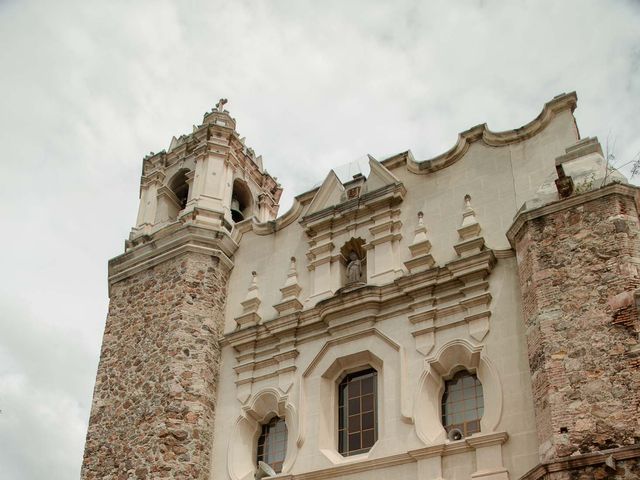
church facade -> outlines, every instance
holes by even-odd
[[[573,114],[578,97],[572,92],[551,99],[536,119],[516,130],[494,133],[483,124],[461,133],[454,148],[430,160],[416,160],[409,150],[384,159],[369,158],[370,173],[342,181],[331,171],[319,187],[298,195],[289,211],[277,217],[281,188],[240,134],[222,99],[189,134],[172,140],[169,149],[143,159],[138,218],[122,254],[109,262],[109,306],[86,443],[81,479],[158,479],[247,480],[271,474],[290,480],[349,479],[514,479],[640,478],[640,358],[638,308],[640,255],[639,190],[607,165],[597,138],[581,138]]]

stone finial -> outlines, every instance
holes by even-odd
[[[431,244],[427,236],[427,229],[424,223],[423,212],[419,211],[417,215],[417,224],[415,229],[413,242],[408,246],[411,253],[411,260],[403,262],[410,273],[414,273],[432,268],[434,266],[435,262],[431,254],[430,255]]]
[[[475,212],[471,204],[471,197],[468,193],[464,198],[464,204],[463,217],[461,227],[458,231],[461,239],[469,238],[471,236],[477,235],[480,231],[480,227],[475,215]]]
[[[426,225],[425,227],[423,217],[425,216],[421,210],[417,215],[418,218],[417,225],[414,231],[414,239],[411,245],[420,245],[428,241],[426,233],[427,233]],[[412,250],[412,254],[414,253]]]
[[[484,247],[484,238],[480,236],[481,231],[481,227],[476,217],[475,211],[471,203],[472,197],[467,193],[464,198],[464,205],[461,226],[457,229],[460,241],[453,247],[459,255],[464,257],[481,251]]]
[[[296,261],[296,257],[291,257],[290,262],[290,266],[287,274],[287,278],[283,286],[280,290],[282,294],[282,298],[280,302],[273,306],[281,315],[301,310],[303,306],[299,299],[299,295],[302,289],[299,283],[298,279]]]
[[[243,314],[235,319],[239,327],[247,325],[255,325],[261,322],[261,318],[258,312],[261,302],[257,281],[257,272],[251,271],[252,276],[251,283],[244,301],[240,302],[243,308]]]
[[[251,272],[252,278],[251,282],[246,298],[245,296],[245,301],[242,302],[244,307],[245,302],[250,301],[252,302],[252,307],[256,299],[259,306],[260,301],[257,283],[257,273],[254,271]]]

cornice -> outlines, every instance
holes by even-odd
[[[520,231],[525,224],[538,218],[565,210],[611,195],[617,195],[626,196],[632,198],[637,204],[640,203],[640,187],[624,184],[616,183],[594,190],[579,194],[577,194],[531,210],[522,210],[517,213],[511,226],[507,231],[506,235],[511,245],[515,248],[515,241]]]
[[[125,279],[139,272],[160,264],[170,259],[187,252],[201,253],[219,258],[223,267],[230,270],[234,266],[231,258],[238,246],[224,230],[215,230],[194,225],[184,225],[178,221],[153,234],[146,242],[110,260],[108,268],[109,272],[109,286]]]
[[[305,341],[300,328],[309,328],[317,334],[323,335],[334,330],[348,328],[359,322],[375,322],[410,312],[412,308],[424,308],[424,297],[438,295],[442,292],[465,289],[465,282],[474,277],[483,278],[487,276],[495,264],[496,259],[492,251],[487,250],[466,258],[455,260],[442,267],[435,267],[429,270],[403,276],[383,286],[366,285],[356,289],[339,292],[333,296],[322,301],[309,309],[265,320],[261,324],[244,327],[225,334],[224,339],[225,345],[231,345],[237,349],[249,344],[253,348],[254,342],[271,342],[288,335],[296,335],[300,343]]]
[[[610,458],[615,462],[627,460],[640,457],[640,444],[634,444],[634,445],[584,454],[580,454],[561,458],[543,463],[538,465],[523,475],[519,480],[537,480],[545,478],[552,473],[567,471],[578,470],[586,467],[603,464]]]
[[[494,147],[500,147],[518,143],[528,139],[536,135],[546,128],[559,113],[566,110],[574,111],[577,105],[577,95],[574,91],[567,94],[560,94],[545,104],[541,112],[534,120],[519,128],[511,130],[498,132],[491,131],[486,124],[480,124],[460,133],[456,144],[448,151],[433,158],[421,161],[416,161],[410,151],[400,153],[381,162],[384,166],[391,169],[405,163],[409,171],[415,174],[425,174],[432,173],[452,165],[463,157],[473,143],[481,141],[486,145]]]
[[[372,215],[377,210],[383,207],[394,206],[402,201],[406,193],[406,189],[402,183],[398,182],[366,193],[361,196],[304,216],[300,222],[304,228],[319,230],[323,229],[325,225],[333,222],[336,217],[342,218],[353,212],[367,209],[368,215]]]
[[[345,463],[327,468],[298,474],[292,474],[278,475],[278,479],[287,480],[321,480],[387,468],[395,466],[417,462],[426,458],[447,456],[474,451],[478,446],[495,445],[502,445],[508,438],[506,431],[487,434],[477,434],[465,439],[453,442],[448,441],[444,443],[412,450],[403,453],[377,458],[360,460],[356,459],[345,459]]]

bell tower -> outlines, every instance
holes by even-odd
[[[138,216],[122,254],[109,262],[109,306],[94,393],[81,475],[84,480],[94,479],[209,478],[220,354],[220,339],[223,331],[227,284],[237,246],[233,234],[236,223],[254,217],[261,222],[275,219],[282,188],[262,167],[262,161],[236,132],[236,122],[224,108],[227,99],[221,99],[213,110],[205,114],[201,124],[193,127],[192,133],[172,139],[168,150],[146,156],[143,161]]]

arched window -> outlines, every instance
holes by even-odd
[[[338,389],[338,450],[342,455],[347,456],[368,452],[377,440],[377,372],[373,368],[346,375],[339,384]]]
[[[258,440],[256,465],[260,461],[267,463],[277,473],[281,473],[284,460],[286,455],[287,439],[288,434],[285,419],[278,417],[274,417],[269,422],[262,425],[261,433]]]
[[[455,429],[459,429],[463,437],[468,436],[480,431],[480,421],[484,412],[483,387],[476,375],[465,370],[457,373],[451,379],[446,381],[445,385],[445,389],[442,400],[442,423],[448,434]]]

